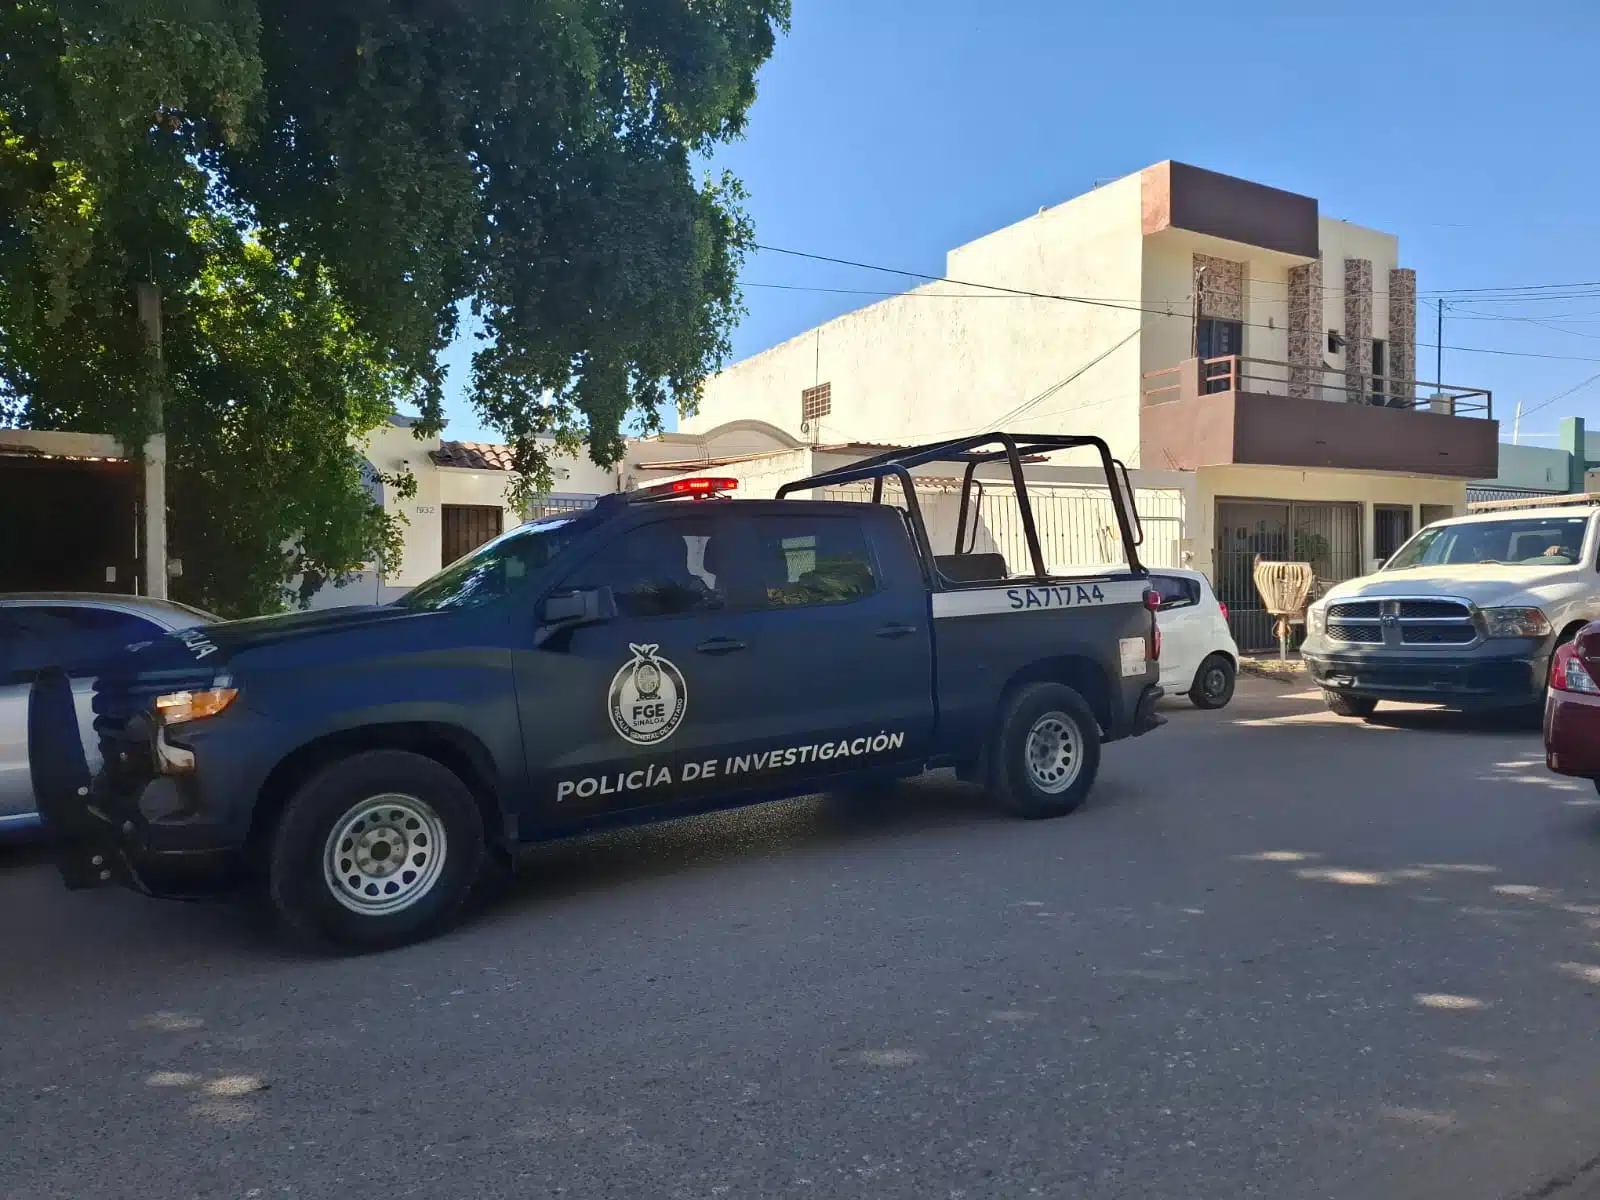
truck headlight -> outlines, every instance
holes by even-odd
[[[231,705],[238,693],[236,688],[229,686],[216,686],[209,689],[179,691],[157,696],[154,702],[156,720],[163,726],[172,726],[215,716]]]
[[[1319,605],[1311,605],[1306,612],[1306,631],[1308,637],[1322,635],[1325,629],[1326,621],[1326,608]]]
[[[1530,638],[1547,636],[1553,630],[1545,614],[1539,608],[1506,607],[1482,609],[1485,636],[1491,638]]]

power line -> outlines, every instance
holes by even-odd
[[[1495,293],[1573,289],[1585,289],[1600,288],[1600,281],[1584,281],[1571,283],[1545,284],[1475,288],[1439,289],[1428,294],[1461,295],[1469,293]]]
[[[1419,290],[1415,294],[1419,299],[1453,295],[1499,302],[1541,301],[1556,298],[1547,293],[1573,291],[1575,298],[1600,298],[1600,280],[1567,283]],[[966,283],[946,277],[887,267],[758,243],[751,243],[757,250],[889,273],[936,282],[942,281],[989,289],[996,286],[982,283]],[[1284,288],[1290,286],[1289,281],[1248,277],[1245,282]],[[1342,295],[1347,289],[1327,284],[1319,284],[1316,290],[1325,295]],[[1066,298],[1017,289],[1002,288],[997,289],[1022,295]],[[1388,295],[1388,289],[1375,289],[1368,293],[1375,297]],[[766,284],[749,286],[784,287],[793,285]],[[1073,297],[1086,302],[1098,298]],[[1537,293],[1524,296],[1519,293]]]
[[[1130,342],[1139,334],[1140,330],[1136,328],[1126,336],[1091,359],[1065,378],[1028,401],[991,422],[995,426],[1002,426],[1007,422],[1020,417],[1046,399],[1071,384],[1093,367],[1106,359],[1114,352]]]
[[[915,292],[841,288],[757,282],[741,282],[740,287],[824,293],[884,297],[966,299],[1026,299],[1030,297],[1020,295],[998,294],[975,295],[964,293],[940,292]]]
[[[1523,409],[1521,415],[1524,417],[1548,407],[1597,381],[1600,381],[1600,371],[1579,383],[1548,399],[1530,407]]]
[[[1132,306],[1119,302],[1097,298],[1062,295],[957,279],[945,276],[905,270],[813,253],[753,243],[758,250],[850,267],[957,286],[1032,298],[1058,300],[1134,312],[1147,311],[1136,304]]]
[[[1061,301],[1161,317],[1191,319],[1191,315],[1098,298],[1034,291],[913,271],[756,243],[759,250],[937,283],[942,283],[1019,297]],[[1443,349],[1450,351],[1552,360],[1600,363],[1600,358],[1559,355],[1489,348],[1444,345]],[[1240,321],[1241,327],[1278,330],[1276,326]],[[786,290],[812,290],[835,292],[830,288],[811,289],[797,285],[785,285]],[[1416,342],[1419,348],[1440,348],[1438,343]],[[955,294],[945,298],[958,299],[980,298]],[[909,295],[904,292],[884,293],[890,296]]]

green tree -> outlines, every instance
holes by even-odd
[[[474,362],[473,399],[482,417],[512,441],[529,492],[549,480],[537,436],[613,463],[626,421],[655,431],[665,405],[692,410],[706,376],[723,361],[739,306],[735,277],[749,234],[735,180],[703,178],[698,164],[717,143],[740,134],[761,66],[788,20],[788,0],[244,0],[0,0],[0,407],[31,422],[142,436],[150,363],[134,319],[133,285],[150,278],[167,296],[168,422],[174,445],[174,549],[211,602],[229,612],[259,606],[297,572],[339,576],[393,544],[394,531],[366,500],[345,446],[402,397],[420,409],[423,433],[440,428],[440,352],[455,336],[460,304],[469,301],[487,333]],[[221,504],[249,476],[260,479],[256,500],[224,513],[183,507]]]

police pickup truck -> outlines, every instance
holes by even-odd
[[[730,500],[735,480],[696,477],[602,499],[589,511],[532,521],[489,542],[390,605],[320,611],[210,625],[129,647],[99,676],[93,705],[103,767],[88,772],[64,673],[44,672],[30,692],[30,760],[42,817],[68,887],[118,883],[155,896],[191,898],[248,883],[263,889],[291,930],[345,950],[397,945],[433,934],[458,914],[477,883],[511,868],[517,847],[602,828],[834,789],[858,790],[944,766],[985,785],[1006,809],[1030,819],[1066,814],[1082,803],[1096,776],[1102,745],[1158,726],[1156,596],[1137,557],[1138,523],[1125,473],[1099,438],[992,434],[889,453],[785,486],[776,500]],[[1099,453],[1128,567],[1074,578],[1047,572],[1022,471],[1027,456],[1084,447]],[[910,470],[941,462],[963,483],[954,549],[975,541],[974,484],[1013,486],[1030,562],[1018,572],[997,553],[934,554]],[[870,482],[874,503],[787,499],[788,494]],[[886,480],[904,504],[883,503]]]

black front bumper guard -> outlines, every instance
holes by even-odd
[[[219,888],[203,885],[205,860],[226,857],[218,851],[149,853],[149,823],[131,797],[139,794],[126,765],[107,764],[96,777],[88,771],[69,679],[62,671],[44,672],[31,687],[28,708],[28,750],[31,781],[47,843],[64,885],[72,891],[116,885],[154,896],[192,900],[213,895]],[[130,773],[137,777],[139,764]]]
[[[42,824],[63,881],[69,889],[84,889],[115,883],[141,888],[136,873],[118,843],[116,823],[94,804],[91,797],[92,780],[80,736],[70,681],[65,672],[55,669],[42,672],[30,689],[28,708],[28,758],[31,782]]]

